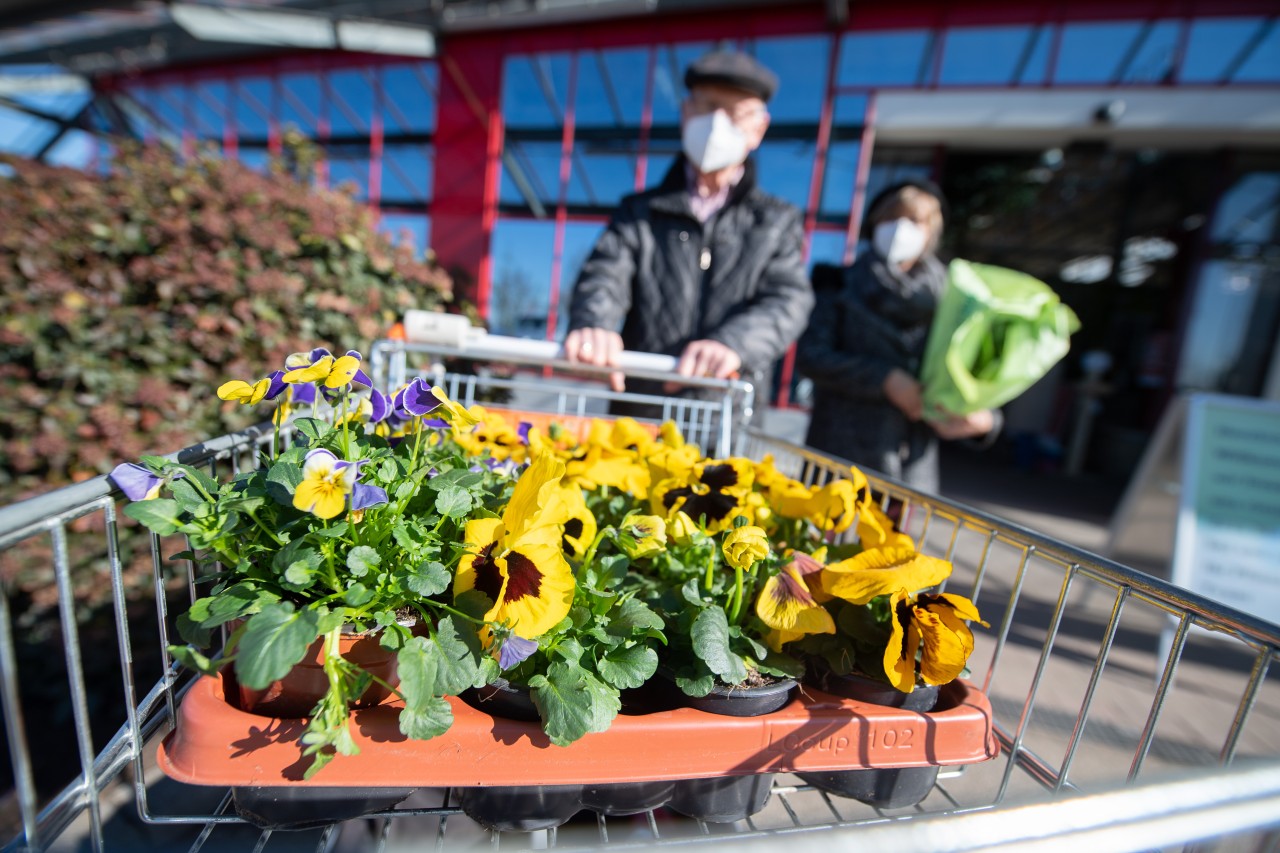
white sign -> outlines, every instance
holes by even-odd
[[[1280,623],[1280,402],[1219,395],[1197,394],[1190,398],[1184,447],[1182,485],[1172,577],[1173,583],[1269,622]]]

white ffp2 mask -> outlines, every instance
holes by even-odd
[[[690,162],[702,173],[708,173],[738,165],[745,161],[748,153],[746,137],[723,110],[716,110],[711,113],[695,116],[686,121],[682,130],[682,148]]]
[[[873,231],[873,246],[877,253],[890,263],[899,264],[918,259],[923,253],[927,239],[925,230],[910,219],[899,218],[878,224]]]

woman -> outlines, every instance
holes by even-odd
[[[922,387],[916,378],[933,317],[946,280],[946,270],[935,254],[944,222],[942,191],[928,181],[908,181],[887,188],[871,202],[866,223],[872,247],[848,267],[816,265],[812,274],[817,303],[798,348],[798,368],[814,382],[814,402],[807,440],[810,446],[899,480],[924,492],[939,492],[938,440],[995,436],[1000,416],[989,409],[961,417],[940,411],[923,420]]]

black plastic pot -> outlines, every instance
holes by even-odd
[[[936,766],[797,773],[802,780],[826,792],[855,799],[878,808],[893,809],[914,806],[927,796],[935,783],[940,768]],[[937,703],[940,689],[937,685],[918,686],[910,693],[903,693],[887,683],[856,674],[839,675],[819,663],[810,667],[809,683],[830,694],[882,706],[921,712],[931,711]]]
[[[416,789],[404,788],[267,786],[263,787],[232,787],[233,803],[237,813],[246,821],[262,829],[277,830],[302,830],[320,827],[391,808],[408,797]]]
[[[512,684],[504,679],[499,678],[492,683],[479,688],[469,688],[459,694],[459,698],[472,707],[496,717],[527,722],[540,722],[540,716],[533,702],[528,686]]]
[[[774,773],[676,781],[668,807],[691,818],[716,823],[727,823],[745,819],[759,812],[767,803],[770,796]],[[745,717],[762,716],[784,707],[791,699],[797,687],[795,680],[787,679],[768,685],[747,688],[718,686],[704,697],[686,697],[686,705],[708,713],[729,716]]]
[[[671,799],[676,783],[671,781],[616,783],[584,785],[581,792],[581,806],[608,816],[624,816],[646,812],[664,805]]]
[[[471,818],[487,828],[504,831],[532,831],[558,827],[582,809],[581,797],[582,785],[541,785],[537,786],[496,786],[459,789],[462,810]]]

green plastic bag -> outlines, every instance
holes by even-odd
[[[931,327],[920,374],[926,418],[941,418],[940,409],[960,415],[1001,406],[1021,394],[1048,372],[1068,352],[1070,335],[1079,329],[1079,319],[1046,284],[1026,274],[1009,269],[955,259],[949,266],[947,283]]]

